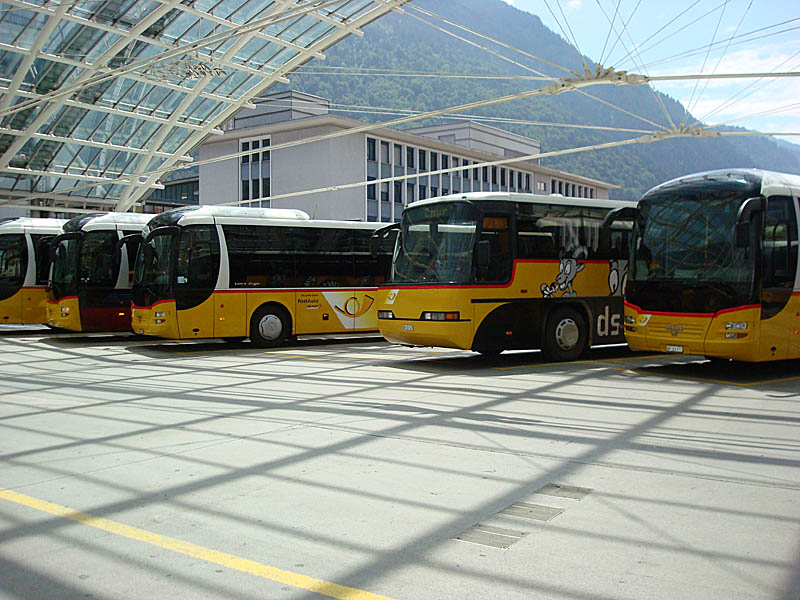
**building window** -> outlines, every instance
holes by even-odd
[[[376,140],[373,138],[367,138],[367,160],[373,162],[377,160],[376,149]]]
[[[367,200],[377,200],[376,193],[376,184],[367,184]],[[368,181],[374,181],[376,177],[367,177]]]
[[[473,177],[474,181],[478,181],[480,180],[479,173],[479,168],[474,168],[473,171]]]
[[[414,149],[410,147],[406,147],[406,160],[408,168],[415,168],[415,153]]]
[[[448,169],[449,167],[449,158],[448,156],[443,154],[442,157],[442,169]],[[457,166],[457,160],[458,159],[454,158],[454,166]]]
[[[558,193],[563,195],[563,183],[564,182],[560,181],[558,183]]]
[[[431,186],[430,190],[431,192],[431,197],[433,198],[437,196],[438,194],[438,187]]]
[[[497,184],[498,179],[497,175],[498,175],[496,166],[492,166],[491,171],[491,183],[495,185]]]
[[[434,152],[430,152],[431,166],[431,170],[438,170],[438,154]]]
[[[556,185],[556,181],[555,179],[551,179],[551,186],[550,193],[552,194],[556,193],[557,186]]]
[[[389,143],[381,140],[381,149],[380,147],[381,155],[381,162],[384,164],[389,164],[390,160]]]
[[[482,178],[484,183],[489,183],[489,171],[487,166],[482,167]]]
[[[406,187],[407,197],[407,201],[409,205],[415,201],[415,194],[414,190],[415,186],[413,183],[407,183]]]
[[[525,191],[527,192],[531,192],[531,178],[530,174],[526,174],[525,179]]]
[[[394,182],[394,203],[403,205],[403,199],[402,195],[403,189],[402,182],[396,181],[398,182]]]
[[[541,181],[537,181],[536,183],[536,187],[537,191],[542,192],[546,192],[547,188],[546,182]]]
[[[506,186],[506,169],[501,167],[500,172],[500,182],[501,186]]]
[[[423,200],[427,198],[427,187],[424,185],[419,185],[419,200]]]
[[[592,188],[590,188],[589,193],[590,191],[590,196],[589,196],[592,200],[594,197],[594,189]]]
[[[395,144],[394,147],[394,165],[398,167],[403,167],[403,150],[402,146]]]
[[[382,202],[389,202],[389,182],[385,182],[380,184],[381,186],[381,198],[380,198]]]
[[[271,189],[270,180],[271,176],[270,169],[270,158],[269,151],[262,151],[270,146],[270,138],[257,138],[246,140],[240,140],[240,148],[242,152],[249,152],[240,157],[240,193],[239,197],[241,201],[250,201],[269,197]],[[269,201],[262,202],[264,206],[269,206]],[[262,205],[259,201],[256,205]]]
[[[425,150],[419,150],[419,169],[423,171],[427,170],[427,154]]]

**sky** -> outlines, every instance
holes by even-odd
[[[563,37],[576,40],[581,53],[605,66],[653,76],[664,75],[758,73],[774,71],[800,72],[800,1],[790,0],[503,0],[512,6],[539,16],[545,25]],[[692,114],[709,124],[729,124],[765,132],[800,133],[800,77],[776,79],[728,79],[708,82],[692,80],[673,82],[655,82],[653,86],[689,107]],[[609,38],[610,22],[617,10],[614,33]],[[746,34],[767,27],[772,28],[729,41],[732,36]],[[800,144],[800,136],[785,136],[785,140]],[[713,41],[719,42],[710,52],[705,47]],[[676,57],[691,50],[698,50],[688,56]],[[771,26],[795,19],[778,27]]]

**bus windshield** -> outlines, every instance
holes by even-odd
[[[24,234],[6,234],[0,236],[0,299],[5,299],[10,297],[22,287],[27,269],[27,244]]]
[[[142,242],[135,265],[133,289],[133,304],[144,307],[151,306],[158,301],[173,298],[173,293],[170,283],[171,254],[176,236],[169,234],[160,234]]]
[[[755,272],[753,254],[744,248],[736,248],[735,231],[738,209],[746,198],[740,193],[719,191],[706,194],[687,194],[683,193],[665,194],[643,199],[639,204],[637,221],[635,225],[629,280],[637,288],[650,284],[654,286],[677,284],[700,291],[702,287],[725,297],[718,305],[734,305],[747,300],[751,291]]]
[[[475,245],[478,213],[471,204],[464,202],[449,203],[407,208],[404,212],[396,248],[391,277],[391,283],[445,283],[458,284],[469,283],[473,278],[473,249]]]
[[[51,291],[55,300],[59,300],[65,296],[77,294],[77,283],[76,276],[81,240],[75,237],[60,240],[56,246],[55,255],[52,265],[52,276],[50,282]]]

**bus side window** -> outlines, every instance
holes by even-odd
[[[127,256],[127,262],[128,274],[127,279],[128,285],[132,285],[134,273],[136,257],[137,257],[141,241],[141,237],[132,238],[126,242],[124,246]],[[138,233],[141,233],[136,230],[122,230],[122,236],[125,236]]]
[[[513,256],[511,246],[511,234],[509,222],[509,217],[505,215],[501,216],[487,215],[483,219],[480,237],[480,241],[488,241],[490,261],[489,266],[483,269],[484,273],[478,273],[479,281],[503,283],[510,279]]]
[[[764,216],[762,250],[762,318],[769,318],[782,310],[791,296],[797,272],[798,258],[797,252],[798,236],[796,216],[792,199],[784,196],[773,196],[768,199],[767,209]]]
[[[517,228],[517,259],[535,259],[550,258],[555,259],[559,258],[558,247],[554,231],[540,226],[540,218],[544,213],[538,205],[528,204],[518,204],[516,220]]]
[[[36,275],[35,284],[41,286],[46,286],[48,283],[50,267],[50,246],[49,241],[53,239],[54,235],[32,234],[31,237],[36,258]]]
[[[783,287],[792,288],[794,283],[797,270],[797,249],[798,237],[796,220],[792,199],[788,197],[775,196],[770,197],[764,220],[764,230],[762,256],[763,274],[763,287]]]
[[[297,271],[301,280],[300,287],[345,287],[357,285],[354,274],[353,239],[350,230],[330,228],[297,227],[294,232],[300,244],[297,257]]]

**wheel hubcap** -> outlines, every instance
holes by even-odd
[[[571,350],[577,345],[579,339],[580,333],[578,326],[573,319],[568,318],[560,321],[557,326],[555,332],[555,338],[556,342],[561,349],[566,351]]]
[[[281,336],[283,328],[282,322],[278,316],[273,314],[270,314],[263,317],[260,321],[258,327],[259,332],[262,337],[267,340],[273,341],[277,339]]]

